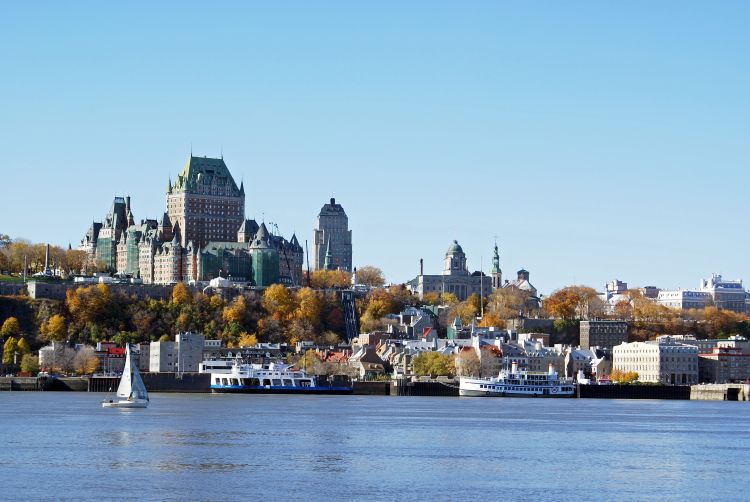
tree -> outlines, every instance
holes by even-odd
[[[18,321],[15,317],[8,317],[3,323],[2,328],[0,328],[0,337],[4,338],[9,337],[17,336],[20,332],[20,325]]]
[[[304,320],[316,327],[320,325],[322,308],[323,307],[322,300],[318,293],[312,289],[305,287],[296,292],[296,300],[297,308],[294,314],[295,318]]]
[[[610,374],[610,381],[621,384],[630,384],[636,382],[639,378],[639,374],[634,371],[624,372],[618,369],[613,369]]]
[[[268,287],[264,292],[262,300],[262,306],[268,314],[279,321],[283,322],[289,320],[297,306],[295,300],[287,288],[280,284],[275,284]]]
[[[182,282],[178,282],[173,288],[171,298],[171,302],[176,305],[187,305],[191,303],[192,299],[191,293],[187,285]]]
[[[452,293],[448,292],[446,293],[442,293],[441,298],[441,303],[445,305],[454,305],[458,303],[459,301],[456,295]]]
[[[238,347],[252,347],[258,344],[257,335],[246,332],[242,332],[239,336],[237,343]]]
[[[314,350],[307,350],[299,360],[298,363],[299,368],[308,373],[313,373],[320,361],[316,354]]]
[[[376,267],[368,265],[357,268],[356,277],[357,283],[373,287],[382,287],[385,283],[385,278],[382,270]]]
[[[479,376],[480,374],[481,365],[480,360],[473,348],[468,347],[462,350],[455,358],[455,363],[456,375],[463,376]]]
[[[477,316],[478,312],[476,303],[468,300],[463,302],[460,302],[453,307],[455,314],[449,314],[449,317],[455,318],[455,316],[459,316],[461,320],[464,325],[471,324],[472,320]]]
[[[65,374],[71,373],[75,368],[75,363],[76,351],[70,347],[64,346],[59,351],[55,351],[52,369]]]
[[[456,369],[452,357],[435,352],[422,352],[412,360],[413,370],[416,375],[445,376],[452,375]]]
[[[315,270],[310,276],[310,284],[312,288],[317,289],[346,288],[350,287],[351,278],[348,272],[341,270]]]
[[[10,365],[14,363],[14,357],[17,350],[17,340],[13,337],[8,337],[3,346],[3,351],[2,362],[6,365]]]
[[[34,375],[39,372],[39,362],[38,357],[34,356],[30,354],[25,354],[21,360],[21,371],[27,373]]]
[[[21,337],[18,341],[16,349],[20,357],[21,356],[31,353],[31,349],[26,339]]]
[[[392,295],[386,290],[378,288],[371,291],[367,297],[367,306],[364,313],[373,319],[379,319],[390,313],[394,313],[395,307]]]
[[[506,321],[493,312],[486,312],[485,314],[478,324],[479,327],[494,327],[500,329],[506,329]]]
[[[170,339],[169,335],[165,334],[161,336],[158,341],[161,342],[169,342],[170,340]]]
[[[67,330],[65,324],[65,318],[58,314],[50,316],[46,323],[44,331],[48,340],[53,341],[64,341],[67,337]]]
[[[549,315],[556,318],[569,319],[582,318],[587,319],[591,316],[601,315],[603,312],[603,305],[594,289],[586,286],[570,286],[554,291],[544,302],[544,308]]]
[[[99,364],[99,360],[93,347],[86,346],[79,349],[75,355],[73,363],[75,371],[79,374],[91,374],[95,372]]]

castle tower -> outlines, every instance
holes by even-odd
[[[179,228],[174,234],[179,235],[181,246],[185,247],[192,240],[195,246],[202,247],[212,241],[228,242],[237,240],[238,231],[244,220],[245,204],[244,184],[238,187],[223,159],[196,157],[191,155],[174,183],[170,181],[167,188],[166,200],[167,206],[166,211],[174,229]]]

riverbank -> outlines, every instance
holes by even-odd
[[[750,384],[704,384],[691,386],[641,385],[577,385],[575,397],[583,399],[634,399],[750,401]],[[119,384],[119,377],[0,377],[0,391],[114,392]],[[458,397],[458,380],[415,381],[396,380],[394,381],[353,381],[353,395],[408,396]],[[149,392],[180,393],[210,393],[209,375],[194,373],[141,373],[144,383]]]

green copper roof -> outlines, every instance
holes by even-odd
[[[498,248],[497,244],[495,244],[494,249],[493,262],[492,273],[500,273],[501,271],[499,261],[499,255]]]
[[[173,190],[183,190],[192,191],[197,189],[201,185],[224,187],[229,187],[232,194],[239,195],[240,191],[223,159],[219,159],[203,157],[196,157],[191,155],[187,161],[174,184],[172,185],[170,179],[170,187],[169,194]]]

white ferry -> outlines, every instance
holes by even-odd
[[[460,377],[459,396],[525,397],[573,397],[575,393],[575,385],[572,379],[559,379],[551,363],[547,373],[531,373],[518,370],[517,363],[513,361],[511,371],[502,370],[497,378],[482,378]]]
[[[211,365],[203,364],[214,367],[209,371],[211,376],[210,381],[211,390],[215,393],[275,393],[298,394],[352,394],[352,385],[329,386],[319,384],[315,376],[309,375],[300,370],[291,370],[289,365],[276,362],[265,364],[251,364],[235,362],[230,366],[225,364]]]

